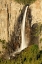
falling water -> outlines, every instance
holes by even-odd
[[[22,42],[20,48],[16,49],[16,51],[9,55],[15,56],[15,54],[20,52],[27,47],[27,43],[25,42],[27,42],[25,38],[25,25],[26,15],[28,7],[27,5],[24,13],[22,24],[21,29],[21,30]]]
[[[13,57],[16,53],[22,52],[21,51],[27,47],[27,43],[25,42],[27,42],[25,38],[25,25],[26,15],[28,7],[28,5],[25,10],[22,23],[21,30],[22,42],[20,48],[19,48],[13,53]]]
[[[22,41],[20,49],[22,50],[27,47],[27,45],[25,37],[25,25],[26,15],[28,7],[28,5],[25,10],[25,12],[23,18],[21,29],[21,31]]]

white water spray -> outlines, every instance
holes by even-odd
[[[26,15],[28,7],[28,5],[25,10],[25,12],[23,18],[21,30],[22,41],[20,49],[22,50],[26,48],[27,46],[26,40],[25,37],[25,27]]]

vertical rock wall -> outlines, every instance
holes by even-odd
[[[33,25],[35,23],[42,23],[42,0],[37,0],[32,4],[30,5],[32,17],[32,24],[30,25]]]
[[[30,5],[32,17],[32,21],[31,26],[33,26],[33,24],[37,24],[36,23],[40,25],[41,23],[42,25],[42,0],[37,0],[32,4]],[[38,42],[40,51],[42,48],[42,40],[40,44],[40,38],[42,38],[42,30],[41,32],[41,36],[39,33],[39,44]]]
[[[7,34],[7,9],[5,5],[5,1],[1,0],[0,1],[0,39],[5,39],[7,42],[7,37],[8,39]]]
[[[23,7],[23,5],[18,3],[13,0],[0,0],[0,39],[2,40],[6,40],[6,42],[10,41],[12,34],[14,31],[14,24],[18,23],[17,22],[18,17],[21,13],[21,11]],[[0,42],[0,51],[3,51],[2,44],[2,42]]]
[[[0,39],[8,41],[9,39],[10,41],[10,38],[12,34],[12,33],[14,30],[14,23],[16,23],[18,17],[21,12],[21,10],[23,7],[22,3],[21,5],[12,0],[0,0]]]

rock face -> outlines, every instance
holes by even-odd
[[[21,10],[23,7],[23,5],[21,4],[19,4],[12,0],[13,1],[7,0],[2,1],[4,0],[0,0],[0,39],[8,41],[10,38],[12,34],[12,31],[14,31],[14,24],[17,20],[17,19],[21,12]]]
[[[35,23],[42,23],[42,0],[38,0],[36,1],[32,4],[30,5],[32,17],[32,24],[30,25],[33,25]]]
[[[5,5],[5,1],[0,0],[0,39],[6,39],[7,41],[7,9]]]
[[[32,4],[30,6],[31,10],[32,20],[31,26],[33,26],[33,24],[37,24],[36,23],[40,25],[42,24],[42,0],[37,0]],[[42,39],[42,29],[40,34],[39,32],[39,44],[38,42],[40,51],[42,48],[42,40],[41,43],[40,42],[40,37]],[[36,38],[34,41],[36,42],[36,39],[38,40],[37,37]],[[34,29],[35,29],[35,28],[34,27]]]
[[[1,0],[0,1],[0,39],[2,40],[6,40],[6,42],[10,41],[11,39],[11,37],[14,31],[14,27],[15,25],[13,24],[17,24],[17,20],[19,16],[21,13],[21,11],[23,7],[23,5],[18,3],[13,0],[3,0],[5,1]],[[2,44],[0,44],[0,51],[3,51],[2,46]],[[17,27],[17,29],[18,29],[18,28]],[[0,43],[1,43],[1,42],[0,41]]]
[[[22,23],[22,21],[24,13],[23,11],[25,11],[25,7],[24,7],[20,16],[19,16],[17,24],[15,24],[14,28],[14,32],[12,34],[11,39],[9,44],[8,42],[8,50],[11,54],[12,53],[21,48],[22,38],[21,30],[23,29],[21,29],[23,21]],[[30,41],[30,37],[31,25],[31,9],[30,11],[29,7],[26,15],[25,26],[25,32],[26,44],[29,45]]]
[[[26,39],[28,42],[28,46],[29,46],[31,39],[31,24],[32,18],[31,13],[31,9],[28,7],[26,18],[25,25],[25,35]]]
[[[15,2],[14,0],[0,0],[0,39],[5,40],[8,42],[9,41],[11,40],[12,41],[11,37],[13,37],[13,35],[12,35],[14,33],[16,34],[15,32],[15,30],[17,30],[17,31],[21,29],[19,27],[20,27],[21,25],[18,26],[18,27],[16,26],[17,29],[15,29],[14,25],[15,26],[15,23],[17,25],[17,24],[20,24],[17,22],[17,20],[20,14],[21,14],[21,11],[23,8],[24,5],[17,3],[17,2]],[[32,22],[31,22],[31,26],[36,23],[41,23],[42,24],[42,0],[38,0],[34,2],[33,4],[30,5],[31,13],[32,14]],[[41,43],[39,45],[40,46],[40,50],[42,46],[40,46],[40,45],[42,45]],[[16,38],[18,43],[18,37],[16,36],[17,38]],[[28,31],[28,28],[27,28],[26,33]],[[42,32],[41,32],[41,37],[40,38],[42,37]],[[21,32],[16,32],[20,34]],[[21,36],[19,37],[19,39],[21,39]],[[28,34],[25,35],[28,37]],[[21,17],[19,21],[21,21]],[[26,26],[28,27],[28,24]],[[30,29],[29,30],[30,31]],[[14,41],[14,39],[13,40]],[[0,45],[1,46],[1,44]],[[20,22],[21,23],[21,22]],[[26,22],[27,23],[27,22]],[[18,28],[19,28],[19,29]],[[18,34],[17,34],[18,35]],[[15,37],[15,36],[14,37]],[[20,46],[20,45],[19,45]]]

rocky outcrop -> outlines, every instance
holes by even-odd
[[[36,24],[36,23],[39,24],[39,27],[42,24],[42,0],[36,0],[33,4],[30,5],[30,8],[31,8],[32,22],[31,22],[31,28],[33,26],[33,24]],[[42,42],[40,43],[40,38],[42,39],[42,30],[41,30],[41,33],[39,33],[39,43],[38,44],[39,44],[39,48],[40,50],[42,49]],[[36,44],[36,40],[34,40]],[[35,30],[36,28],[34,28]],[[40,31],[40,30],[39,30]],[[40,35],[41,34],[41,35]],[[36,37],[37,38],[37,37]],[[38,40],[38,39],[37,40]]]
[[[18,3],[13,0],[9,1],[11,0],[3,0],[5,1],[1,0],[0,1],[0,39],[2,40],[6,40],[6,42],[10,41],[12,35],[14,31],[14,24],[17,24],[17,21],[18,17],[21,13],[21,11],[23,7],[23,5]],[[2,51],[1,47],[2,49],[2,44],[0,44],[1,49],[0,47],[1,50],[0,51]]]
[[[32,24],[30,25],[33,25],[35,23],[42,23],[42,0],[37,0],[32,4],[30,5],[32,17]]]
[[[8,41],[10,38],[12,34],[12,31],[14,31],[14,23],[16,23],[17,19],[21,12],[21,10],[23,7],[23,5],[21,4],[19,4],[12,0],[13,1],[7,0],[2,1],[4,0],[0,0],[0,39]]]

